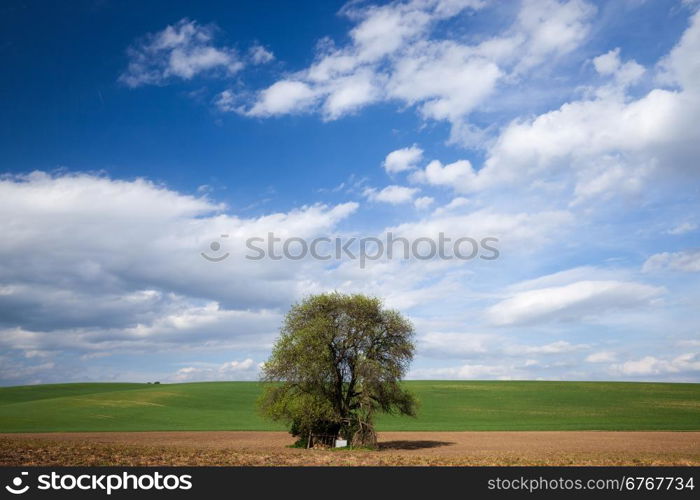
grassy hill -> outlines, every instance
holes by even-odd
[[[409,381],[405,383],[418,397],[422,405],[417,418],[382,416],[378,422],[378,430],[415,430],[438,431],[475,430],[700,430],[700,384],[587,382],[480,381]],[[150,385],[146,384],[106,383],[64,384],[0,388],[0,432],[111,431],[183,430],[283,430],[281,426],[263,419],[256,412],[255,402],[261,386],[254,382],[208,382],[202,383]]]

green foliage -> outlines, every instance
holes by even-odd
[[[264,415],[287,424],[292,434],[303,438],[311,434],[339,434],[348,439],[363,444],[373,444],[373,418],[376,413],[384,413],[415,416],[416,400],[400,383],[412,359],[414,351],[412,325],[396,311],[384,309],[379,299],[358,295],[332,293],[313,296],[292,307],[286,317],[281,333],[263,370],[263,380],[269,383],[260,401],[260,406]]]

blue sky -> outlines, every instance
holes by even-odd
[[[332,290],[376,294],[415,323],[418,349],[411,378],[630,380],[700,381],[698,155],[700,96],[700,16],[697,2],[548,0],[502,2],[475,0],[427,0],[418,2],[74,2],[49,6],[40,2],[9,2],[0,7],[0,173],[0,347],[0,384],[92,380],[177,381],[255,378],[289,305],[309,294]],[[284,238],[383,238],[389,232],[409,239],[449,237],[498,238],[499,259],[378,259],[361,268],[355,260],[249,260],[244,241],[271,232]],[[216,240],[231,257],[215,264],[200,257]]]

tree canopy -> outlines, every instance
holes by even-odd
[[[385,309],[379,299],[357,294],[328,293],[309,297],[291,308],[286,317],[279,337],[268,360],[262,369],[262,379],[268,383],[259,403],[264,415],[288,423],[292,434],[304,440],[311,434],[327,434],[344,436],[354,445],[371,446],[376,445],[376,435],[373,428],[373,416],[380,412],[415,416],[416,400],[400,383],[413,357],[415,348],[413,343],[414,331],[411,323],[398,312]]]

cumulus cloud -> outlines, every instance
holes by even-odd
[[[419,189],[395,185],[391,185],[379,190],[372,188],[367,188],[364,192],[365,196],[372,201],[393,204],[399,204],[411,202]]]
[[[520,71],[538,64],[548,57],[558,57],[571,52],[584,42],[590,30],[590,22],[596,11],[596,7],[587,2],[580,0],[561,2],[554,0],[525,0],[518,16],[518,25],[521,29],[515,31],[514,37],[526,37],[528,42],[517,47],[523,50],[516,68]]]
[[[201,195],[183,194],[143,179],[117,180],[90,174],[49,174],[38,172],[26,175],[6,176],[0,180],[0,228],[5,236],[0,252],[0,344],[4,352],[11,352],[26,380],[66,380],[69,372],[28,367],[45,366],[58,357],[97,360],[113,355],[180,352],[184,349],[194,352],[242,351],[262,356],[270,347],[287,306],[306,294],[337,289],[382,295],[390,307],[409,308],[445,302],[446,297],[461,297],[465,285],[460,264],[436,261],[375,261],[360,271],[356,262],[347,261],[327,267],[327,262],[280,260],[249,261],[244,258],[246,238],[275,234],[278,238],[299,237],[307,239],[336,232],[338,225],[358,210],[357,202],[304,206],[284,212],[243,219],[230,213],[228,208]],[[515,242],[524,241],[567,219],[555,214],[504,214],[482,211],[441,216],[429,215],[422,221],[393,228],[397,235],[413,238],[466,226],[488,234],[510,234]],[[378,199],[387,202],[411,201],[417,191],[413,188],[373,192]],[[202,253],[218,256],[228,252],[228,260],[215,264],[202,258]],[[202,377],[211,372],[197,372]]]
[[[679,85],[687,92],[691,92],[697,96],[700,89],[700,63],[695,56],[700,45],[700,11],[696,11],[690,18],[689,26],[683,34],[680,40],[667,56],[661,61],[659,65],[662,71],[659,76],[659,80],[664,83],[673,83]]]
[[[451,124],[453,140],[458,140],[473,133],[467,117],[491,96],[499,83],[506,85],[517,82],[518,76],[541,64],[573,51],[585,41],[596,8],[582,0],[524,0],[514,22],[495,36],[483,36],[479,42],[469,43],[441,36],[441,24],[480,11],[488,4],[480,0],[393,1],[384,5],[367,5],[350,2],[340,12],[354,23],[347,45],[337,46],[330,38],[321,41],[313,63],[308,67],[286,76],[268,88],[260,90],[248,106],[233,109],[242,114],[261,116],[303,112],[318,112],[326,119],[336,119],[378,101],[397,101],[416,108],[424,119],[446,121]],[[278,94],[280,83],[286,89],[303,95],[299,98],[290,97],[284,106],[268,106],[270,94]]]
[[[218,72],[224,75],[231,75],[243,69],[243,64],[234,49],[223,46],[218,47],[213,44],[216,31],[215,27],[201,25],[194,21],[185,18],[157,33],[148,34],[128,49],[127,54],[129,61],[126,71],[119,76],[120,81],[131,88],[146,85],[160,85],[172,79],[189,80],[200,74]]]
[[[450,187],[457,192],[465,193],[473,190],[473,185],[476,175],[470,162],[466,160],[460,160],[444,166],[439,160],[433,160],[422,170],[414,172],[410,177],[413,182],[431,184],[429,185]]]
[[[530,120],[515,120],[504,129],[489,152],[487,160],[472,183],[476,190],[506,182],[514,182],[535,176],[540,178],[573,167],[579,176],[575,186],[575,203],[603,194],[638,190],[652,171],[661,163],[677,172],[688,168],[690,151],[696,151],[699,135],[693,123],[700,107],[697,62],[691,61],[690,51],[697,51],[700,46],[700,14],[695,14],[680,42],[663,62],[667,78],[680,85],[682,90],[653,89],[638,99],[629,98],[624,91],[613,91],[604,86],[590,99],[570,102]],[[595,59],[598,70],[629,83],[641,76],[642,68],[635,62],[621,63],[617,50]]]
[[[482,176],[494,176],[491,178],[512,178],[517,168],[543,169],[551,165],[556,161],[574,155],[602,154],[619,150],[633,152],[642,150],[652,144],[680,142],[688,139],[688,132],[679,129],[688,117],[682,108],[683,102],[675,92],[656,89],[637,101],[626,103],[612,97],[567,103],[558,110],[550,112],[524,123],[514,122],[500,136],[486,163]]]
[[[646,69],[635,61],[628,61],[623,63],[620,58],[620,48],[616,48],[608,52],[593,59],[593,63],[596,70],[599,74],[606,76],[613,76],[617,84],[623,87],[635,83],[642,77]]]
[[[423,197],[416,198],[414,202],[414,206],[419,210],[424,210],[430,207],[435,201],[435,199],[431,197],[427,196],[423,196]]]
[[[590,100],[576,101],[564,104],[560,109],[543,114],[531,120],[515,120],[503,130],[489,149],[485,163],[477,170],[466,159],[444,165],[438,160],[431,161],[426,168],[413,173],[410,178],[415,182],[448,187],[459,193],[470,193],[507,186],[516,186],[524,181],[541,182],[549,178],[572,185],[571,204],[575,206],[593,199],[606,199],[626,193],[638,193],[658,171],[659,163],[667,164],[672,171],[683,173],[689,163],[688,152],[694,149],[698,139],[697,130],[692,124],[696,110],[700,108],[700,101],[689,93],[655,89],[642,98],[629,102],[618,94],[609,94]]]
[[[423,150],[415,145],[393,151],[387,155],[383,163],[383,166],[387,173],[396,173],[401,172],[415,168],[417,164],[422,158]]]
[[[434,42],[432,43],[418,44],[408,50],[406,55],[396,63],[395,71],[389,80],[387,88],[389,95],[402,100],[410,105],[417,105],[422,116],[436,120],[443,120],[457,124],[491,94],[502,73],[496,64],[484,58],[474,57],[472,49],[449,42]]]
[[[323,104],[323,114],[326,119],[332,120],[344,115],[354,112],[368,104],[375,102],[380,99],[379,79],[375,74],[370,71],[358,71],[354,74],[345,76],[329,82],[327,87],[329,92]]]
[[[159,351],[185,348],[204,349],[249,347],[258,350],[268,348],[281,320],[281,310],[309,289],[300,276],[308,264],[292,261],[257,264],[243,259],[246,238],[273,233],[307,238],[332,231],[338,222],[352,214],[358,204],[313,205],[245,220],[225,213],[226,207],[201,196],[182,194],[141,179],[123,181],[86,174],[54,175],[37,172],[23,176],[7,176],[0,180],[0,229],[6,237],[0,251],[0,343],[4,349],[23,352],[75,353],[79,355],[101,353]],[[215,264],[200,257],[203,251],[217,255],[229,252],[238,265]],[[210,242],[219,242],[221,249],[214,253]]]
[[[631,197],[646,195],[645,188],[652,182],[687,182],[688,176],[696,175],[695,163],[700,135],[694,123],[700,111],[700,70],[694,55],[700,48],[700,12],[690,17],[690,24],[678,43],[656,67],[656,82],[662,84],[640,95],[630,93],[629,87],[645,78],[647,70],[635,61],[622,59],[621,50],[617,48],[593,58],[593,65],[604,81],[598,85],[589,87],[582,98],[564,103],[557,108],[531,117],[517,117],[503,127],[488,141],[483,164],[474,166],[469,160],[459,160],[446,164],[434,159],[424,169],[412,171],[409,178],[416,183],[448,187],[457,193],[470,194],[508,189],[550,189],[554,186],[571,207],[585,206],[626,196]],[[570,5],[571,13],[581,7]]]
[[[700,272],[700,250],[694,249],[671,253],[665,252],[655,254],[650,257],[644,262],[642,270],[645,272],[650,272],[667,270],[671,270],[685,272]]]
[[[310,86],[303,82],[295,80],[280,80],[260,93],[258,100],[252,108],[245,113],[252,116],[268,116],[301,111],[310,106],[316,101],[316,95]]]

